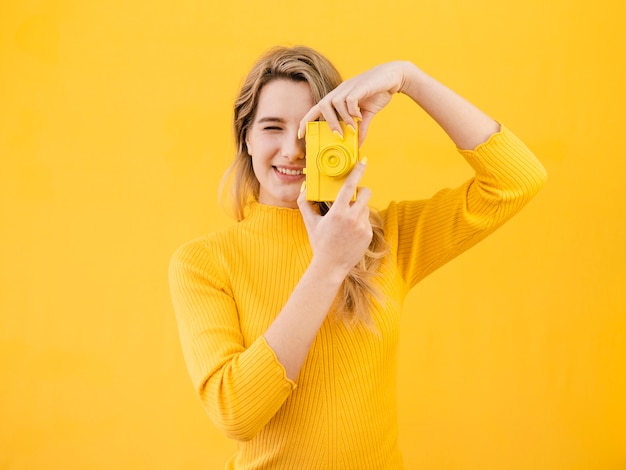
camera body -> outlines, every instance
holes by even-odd
[[[334,201],[345,180],[358,161],[358,132],[341,122],[343,138],[334,134],[326,121],[307,122],[306,139],[306,198],[310,201]],[[356,199],[356,191],[352,198]]]

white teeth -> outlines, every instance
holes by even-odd
[[[292,176],[298,175],[302,175],[303,173],[302,169],[296,170],[278,167],[276,167],[277,171],[283,174],[290,175],[294,175]]]

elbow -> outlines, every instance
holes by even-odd
[[[254,423],[247,419],[243,419],[240,417],[235,419],[225,420],[222,419],[219,426],[227,438],[240,442],[247,442],[251,440],[260,432],[261,428]]]
[[[261,433],[284,404],[294,388],[294,384],[286,379],[283,367],[258,367],[259,361],[248,361],[250,367],[242,367],[242,355],[238,355],[236,360],[230,361],[225,365],[212,372],[202,374],[203,378],[197,384],[197,393],[204,408],[216,426],[228,437],[234,440],[242,442],[249,441]],[[269,360],[273,360],[273,356],[268,356]],[[251,370],[256,364],[257,370]]]
[[[251,440],[259,433],[260,429],[255,424],[244,418],[221,413],[216,413],[205,406],[204,407],[214,424],[227,438],[241,442],[246,442]]]
[[[532,173],[528,175],[527,184],[525,185],[526,191],[526,197],[528,201],[533,197],[542,189],[545,184],[547,180],[547,172],[545,168],[537,161],[537,165]]]
[[[202,406],[214,424],[224,435],[230,439],[241,442],[246,442],[252,440],[261,430],[265,424],[264,420],[251,410],[223,397],[217,398],[209,398],[201,389],[199,396]]]
[[[521,205],[523,205],[530,201],[543,187],[547,180],[547,173],[544,167],[538,162],[535,166],[512,182],[511,189],[503,194],[503,199],[513,203],[517,202]]]

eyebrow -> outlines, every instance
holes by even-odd
[[[268,116],[266,117],[259,118],[257,122],[259,123],[268,122],[275,122],[284,123],[286,122],[284,118]]]

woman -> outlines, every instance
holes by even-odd
[[[238,451],[225,466],[232,469],[404,469],[397,441],[395,374],[400,306],[409,289],[431,272],[487,236],[514,214],[542,187],[546,172],[534,156],[511,132],[409,62],[388,62],[344,82],[328,60],[309,47],[275,48],[259,59],[249,74],[235,103],[234,124],[238,152],[232,167],[234,208],[239,222],[233,226],[185,244],[173,256],[170,272],[171,289],[186,363],[202,403],[217,426],[238,442]],[[408,95],[442,127],[475,171],[475,176],[459,188],[442,190],[428,200],[393,203],[378,213],[368,209],[369,189],[357,187],[366,167],[364,160],[356,165],[332,205],[310,204],[302,190],[304,179],[306,122],[323,119],[341,133],[340,121],[360,129],[361,143],[372,119],[397,93]]]

